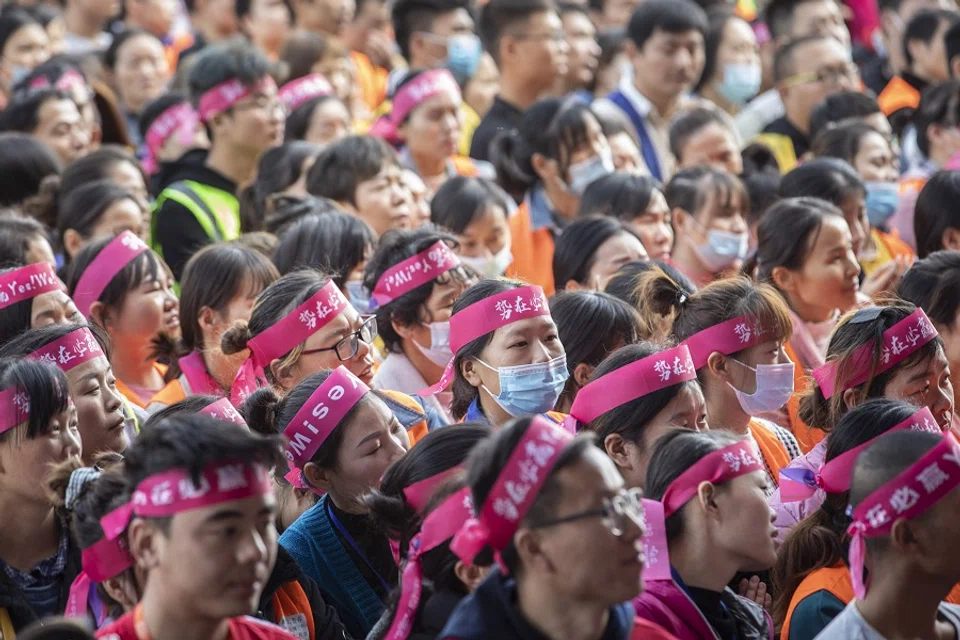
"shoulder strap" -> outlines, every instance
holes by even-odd
[[[204,200],[184,181],[178,181],[169,186],[165,191],[170,191],[167,196],[191,210],[207,234],[212,239],[217,242],[225,240],[215,213],[211,210]]]
[[[646,127],[644,120],[621,91],[617,90],[609,95],[608,99],[618,107],[628,116],[636,131],[641,144],[641,153],[651,175],[659,181],[663,181],[662,171],[656,149]]]

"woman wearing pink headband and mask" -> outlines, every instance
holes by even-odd
[[[66,324],[82,322],[83,318],[72,300],[67,294],[66,288],[57,276],[53,265],[47,262],[39,262],[34,264],[0,271],[0,345],[23,331],[54,324]]]
[[[768,569],[776,560],[772,512],[766,502],[768,480],[759,452],[752,443],[722,432],[699,432],[676,430],[663,437],[657,445],[647,471],[646,496],[662,503],[663,517],[648,517],[647,521],[653,533],[655,553],[648,547],[646,554],[652,565],[644,572],[644,591],[635,601],[637,615],[660,625],[681,640],[773,640],[774,628],[771,618],[760,605],[736,594],[727,587],[738,572],[756,572]]]
[[[420,174],[431,196],[447,179],[457,175],[494,177],[492,167],[464,156],[457,155],[462,127],[460,111],[462,100],[459,85],[447,69],[409,70],[401,79],[393,94],[391,112],[373,124],[369,132],[401,148],[401,158],[405,166]]]

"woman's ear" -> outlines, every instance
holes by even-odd
[[[560,177],[559,166],[555,160],[550,159],[543,155],[538,153],[534,153],[531,158],[531,164],[535,172],[540,178],[543,183],[548,183],[555,179]]]
[[[108,595],[119,604],[125,612],[134,609],[138,602],[135,586],[131,584],[130,574],[125,572],[119,576],[105,580],[101,583]]]
[[[587,385],[594,372],[594,366],[581,362],[574,368],[573,377],[575,382],[580,389]]]
[[[842,399],[848,411],[859,405],[860,401],[858,397],[855,389],[848,389],[843,392]]]
[[[794,272],[782,266],[777,266],[771,271],[771,276],[775,285],[782,291],[789,293],[795,293],[796,285],[796,280]]]
[[[474,591],[488,574],[489,568],[479,566],[475,564],[466,564],[458,560],[455,565],[454,572],[456,576],[467,588],[470,592]]]
[[[68,229],[64,232],[63,239],[64,249],[68,256],[72,258],[83,248],[84,240],[76,230],[72,229]]]
[[[201,329],[209,331],[214,331],[220,319],[220,315],[210,307],[204,306],[200,309],[198,320]]]
[[[949,227],[942,233],[942,248],[946,250],[956,250],[960,249],[960,229],[953,227]]]
[[[603,441],[603,447],[605,451],[618,468],[627,471],[633,471],[633,466],[629,452],[630,443],[625,440],[620,433],[614,433],[606,436]]]
[[[282,365],[281,359],[274,359],[269,366],[271,372],[278,385],[284,389],[291,389],[294,385],[296,367],[296,363],[289,365]]]
[[[707,516],[715,518],[719,516],[719,508],[716,502],[716,488],[712,483],[704,481],[700,483],[697,489],[697,499],[702,509]]]
[[[679,237],[680,232],[684,230],[685,226],[688,224],[687,219],[690,215],[683,209],[679,207],[674,207],[671,212],[671,221],[675,236],[675,237]]]
[[[479,389],[483,383],[477,370],[478,363],[474,360],[470,358],[464,358],[460,364],[461,373],[465,380],[472,386]]]
[[[393,329],[402,339],[413,340],[413,329],[412,325],[403,324],[401,323],[391,316],[391,325]]]
[[[105,304],[99,301],[94,301],[90,307],[90,311],[89,320],[104,328],[109,333],[115,328],[113,325],[114,320],[113,315]]]
[[[727,365],[725,356],[719,352],[715,351],[708,356],[707,365],[708,371],[712,374],[728,382],[730,381],[730,369]]]

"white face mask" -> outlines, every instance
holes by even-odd
[[[429,347],[421,346],[414,338],[413,342],[423,355],[434,364],[440,367],[445,367],[452,360],[454,356],[449,344],[450,325],[447,320],[446,322],[438,322],[427,325],[429,327],[431,336],[431,343]]]
[[[787,402],[794,391],[794,363],[788,360],[784,363],[767,365],[761,364],[754,368],[741,362],[737,362],[755,373],[756,381],[756,391],[752,394],[745,393],[730,385],[734,390],[744,412],[751,416],[756,416],[763,413],[780,410]]]
[[[510,243],[508,243],[505,247],[492,256],[483,258],[469,257],[460,257],[461,262],[465,264],[478,273],[481,277],[494,278],[502,276],[513,260]]]

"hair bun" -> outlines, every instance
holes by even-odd
[[[253,336],[246,321],[240,320],[234,326],[228,329],[223,335],[221,339],[221,350],[226,355],[231,355],[247,349],[248,342],[252,340]]]

